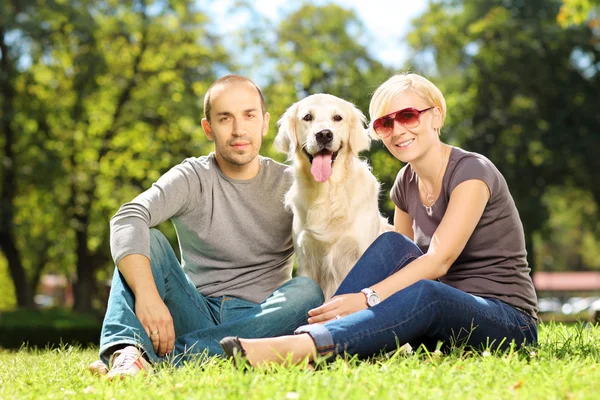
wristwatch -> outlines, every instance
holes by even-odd
[[[376,305],[380,303],[380,296],[370,288],[365,288],[360,291],[366,296],[366,303],[368,307],[371,307]]]

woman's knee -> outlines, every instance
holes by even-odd
[[[413,253],[417,257],[421,256],[422,252],[418,246],[411,240],[407,237],[397,232],[393,231],[387,231],[378,236],[376,240],[373,243],[371,247],[376,248],[383,250],[388,250],[390,249],[399,250],[404,253]]]
[[[437,304],[443,306],[444,301],[449,300],[446,288],[444,284],[435,280],[422,279],[405,289],[410,297],[412,297],[423,303],[427,302],[433,306]]]

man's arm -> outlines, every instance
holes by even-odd
[[[135,300],[135,313],[151,340],[155,351],[161,356],[169,353],[173,350],[175,335],[171,314],[159,294],[150,265],[150,228],[174,216],[185,212],[191,201],[199,201],[200,183],[190,163],[184,163],[173,168],[159,179],[152,187],[137,197],[133,201],[122,206],[115,216],[111,219],[111,249],[116,265],[134,294]]]
[[[135,300],[135,313],[151,340],[155,351],[158,355],[163,356],[169,353],[173,350],[175,337],[174,327],[172,317],[162,298],[158,292],[152,272],[149,259],[143,255],[135,254],[131,254],[123,258],[118,265],[119,270],[127,282],[134,294]]]

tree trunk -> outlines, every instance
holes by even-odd
[[[529,230],[524,227],[525,241],[526,248],[527,252],[527,261],[531,270],[530,274],[533,275],[533,274],[536,270],[534,255],[533,232],[534,231]]]
[[[3,227],[3,232],[0,233],[0,247],[7,259],[10,273],[15,289],[17,304],[18,307],[22,307],[33,308],[35,305],[33,298],[33,291],[27,281],[25,271],[20,261],[19,253],[10,234],[5,232]]]
[[[74,285],[74,304],[73,309],[78,312],[85,313],[89,313],[93,311],[92,304],[92,300],[96,292],[96,283],[94,277],[95,264],[93,261],[87,246],[88,238],[88,231],[89,219],[87,215],[77,217],[78,223],[76,234],[76,249],[77,259],[76,264],[77,280]]]
[[[5,41],[5,30],[0,26],[0,93],[2,93],[2,117],[0,121],[0,131],[5,137],[2,162],[0,162],[0,166],[4,166],[0,188],[0,248],[8,260],[9,271],[15,287],[18,307],[34,307],[32,288],[28,285],[26,274],[21,261],[21,257],[14,238],[14,200],[16,193],[15,162],[13,147],[15,135],[11,123],[14,117],[14,108],[15,90],[12,83],[16,73],[9,57],[8,47]]]

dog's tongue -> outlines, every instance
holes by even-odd
[[[323,182],[327,181],[332,174],[332,164],[331,166],[332,152],[323,152],[314,156],[312,163],[311,172],[314,178],[318,182]]]

